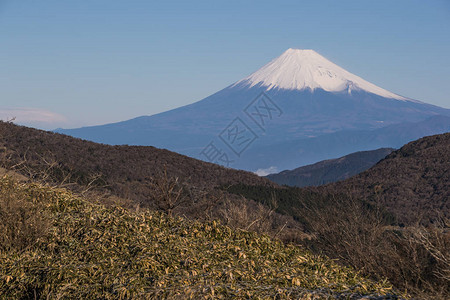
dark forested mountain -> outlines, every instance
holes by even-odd
[[[450,133],[425,137],[410,143],[393,152],[368,170],[345,180],[316,187],[264,187],[241,185],[227,187],[229,191],[257,201],[268,201],[275,196],[278,202],[277,210],[284,214],[290,215],[300,222],[305,223],[306,229],[315,235],[307,245],[328,255],[362,269],[372,275],[386,277],[396,285],[414,292],[413,299],[449,299],[450,291],[449,278],[441,274],[448,274],[449,266],[446,257],[450,257],[450,237],[449,233],[450,199]]]
[[[288,170],[275,174],[271,174],[265,177],[278,184],[301,187],[310,186],[317,186],[346,179],[352,176],[360,173],[370,168],[393,151],[393,148],[382,148],[377,150],[367,151],[362,151],[354,153],[335,159],[326,160],[292,170]]]
[[[348,193],[357,198],[365,199],[382,205],[395,214],[399,221],[409,224],[416,222],[427,224],[435,222],[441,217],[450,218],[450,133],[430,136],[409,143],[389,155],[383,160],[368,170],[346,180],[317,188],[318,191],[327,191]]]
[[[138,201],[149,201],[152,180],[156,177],[164,176],[165,171],[168,178],[178,178],[180,183],[194,190],[210,190],[222,185],[240,183],[266,185],[273,185],[270,181],[245,171],[240,171],[201,161],[169,151],[148,146],[112,146],[86,141],[60,134],[43,131],[16,125],[9,123],[0,122],[0,146],[4,146],[2,156],[7,167],[14,167],[24,172],[30,171],[34,174],[47,171],[46,177],[54,177],[55,181],[60,181],[69,175],[72,181],[85,185],[94,180],[97,185],[102,185],[120,197],[131,198]]]

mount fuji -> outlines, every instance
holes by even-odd
[[[281,55],[247,77],[198,102],[151,116],[143,116],[117,123],[74,129],[58,129],[57,132],[101,143],[112,144],[147,145],[163,148],[193,157],[235,168],[263,172],[267,170],[276,171],[295,168],[322,160],[339,157],[353,152],[384,147],[398,147],[412,140],[428,135],[442,133],[450,131],[450,110],[398,95],[375,85],[349,72],[312,50],[289,49]]]

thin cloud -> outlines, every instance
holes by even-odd
[[[265,169],[263,169],[261,168],[254,172],[256,175],[261,176],[266,176],[270,174],[276,173],[278,171],[277,167],[273,166],[270,167]]]
[[[0,119],[4,121],[10,120],[14,118],[14,122],[20,124],[28,124],[42,126],[48,126],[58,124],[63,124],[68,121],[66,117],[62,115],[46,110],[35,108],[0,108]]]

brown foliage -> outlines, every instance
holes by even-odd
[[[321,252],[333,258],[337,258],[343,263],[354,267],[378,280],[386,278],[397,287],[405,290],[422,299],[433,299],[450,297],[450,266],[449,262],[450,252],[450,235],[443,228],[435,227],[412,226],[405,228],[386,226],[381,216],[381,211],[374,209],[369,210],[358,201],[335,198],[334,204],[320,209],[311,209],[304,214],[315,237],[310,240],[304,240],[305,244],[315,251]]]
[[[210,191],[221,185],[237,183],[268,185],[274,184],[249,172],[235,170],[197,160],[169,151],[152,147],[136,146],[110,146],[86,141],[59,134],[29,128],[8,123],[0,122],[0,132],[4,133],[0,142],[4,146],[3,163],[6,168],[16,170],[33,179],[59,185],[63,182],[65,187],[76,189],[81,186],[81,192],[88,186],[91,190],[97,188],[106,189],[118,197],[131,199],[142,206],[153,206],[154,181],[156,177],[164,176],[165,171],[168,178],[178,178],[179,184],[189,187],[189,191],[194,197],[199,198],[203,197],[206,191]]]
[[[31,198],[25,193],[19,193],[13,188],[12,183],[9,185],[3,185],[0,189],[0,250],[22,250],[31,246],[40,238],[46,234],[50,226],[48,218],[42,211],[42,203],[39,202],[40,198]]]
[[[364,199],[385,207],[397,217],[399,223],[409,226],[417,224],[429,225],[437,222],[442,217],[450,219],[450,190],[449,186],[450,178],[450,133],[422,138],[407,144],[400,149],[393,152],[369,170],[347,180],[318,188],[319,191],[340,192],[349,194],[356,198]]]
[[[295,240],[297,235],[301,235],[301,228],[289,217],[275,213],[269,204],[262,205],[244,198],[237,198],[216,188],[220,186],[241,183],[252,185],[276,186],[268,180],[257,176],[249,172],[235,170],[197,160],[165,150],[152,147],[132,146],[109,146],[81,140],[63,135],[0,122],[0,130],[6,133],[1,140],[5,148],[5,158],[2,164],[9,169],[13,169],[36,181],[70,189],[103,203],[119,203],[131,209],[149,208],[161,210],[173,214],[204,220],[218,219],[225,223],[238,228],[261,232],[266,232],[274,236],[282,237],[288,234],[290,240]]]
[[[278,238],[285,242],[297,242],[303,239],[307,236],[304,232],[303,226],[297,222],[290,216],[280,214],[276,212],[278,206],[276,197],[274,195],[269,203],[263,204],[240,197],[227,196],[217,210],[216,218],[222,221],[224,224],[233,228],[267,234],[273,238]]]

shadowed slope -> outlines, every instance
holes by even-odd
[[[419,221],[425,224],[436,222],[440,216],[450,218],[450,133],[429,136],[407,144],[398,150],[393,152],[373,167],[358,175],[341,182],[333,183],[324,187],[319,187],[317,190],[338,191],[352,194],[354,197],[366,199],[382,205],[395,214],[400,222],[409,223]]]
[[[350,154],[340,158],[327,160],[292,170],[288,170],[275,174],[271,174],[265,177],[278,184],[301,187],[310,186],[317,186],[346,179],[368,169],[395,149],[389,148],[382,148],[377,150],[367,151],[363,151]]]

